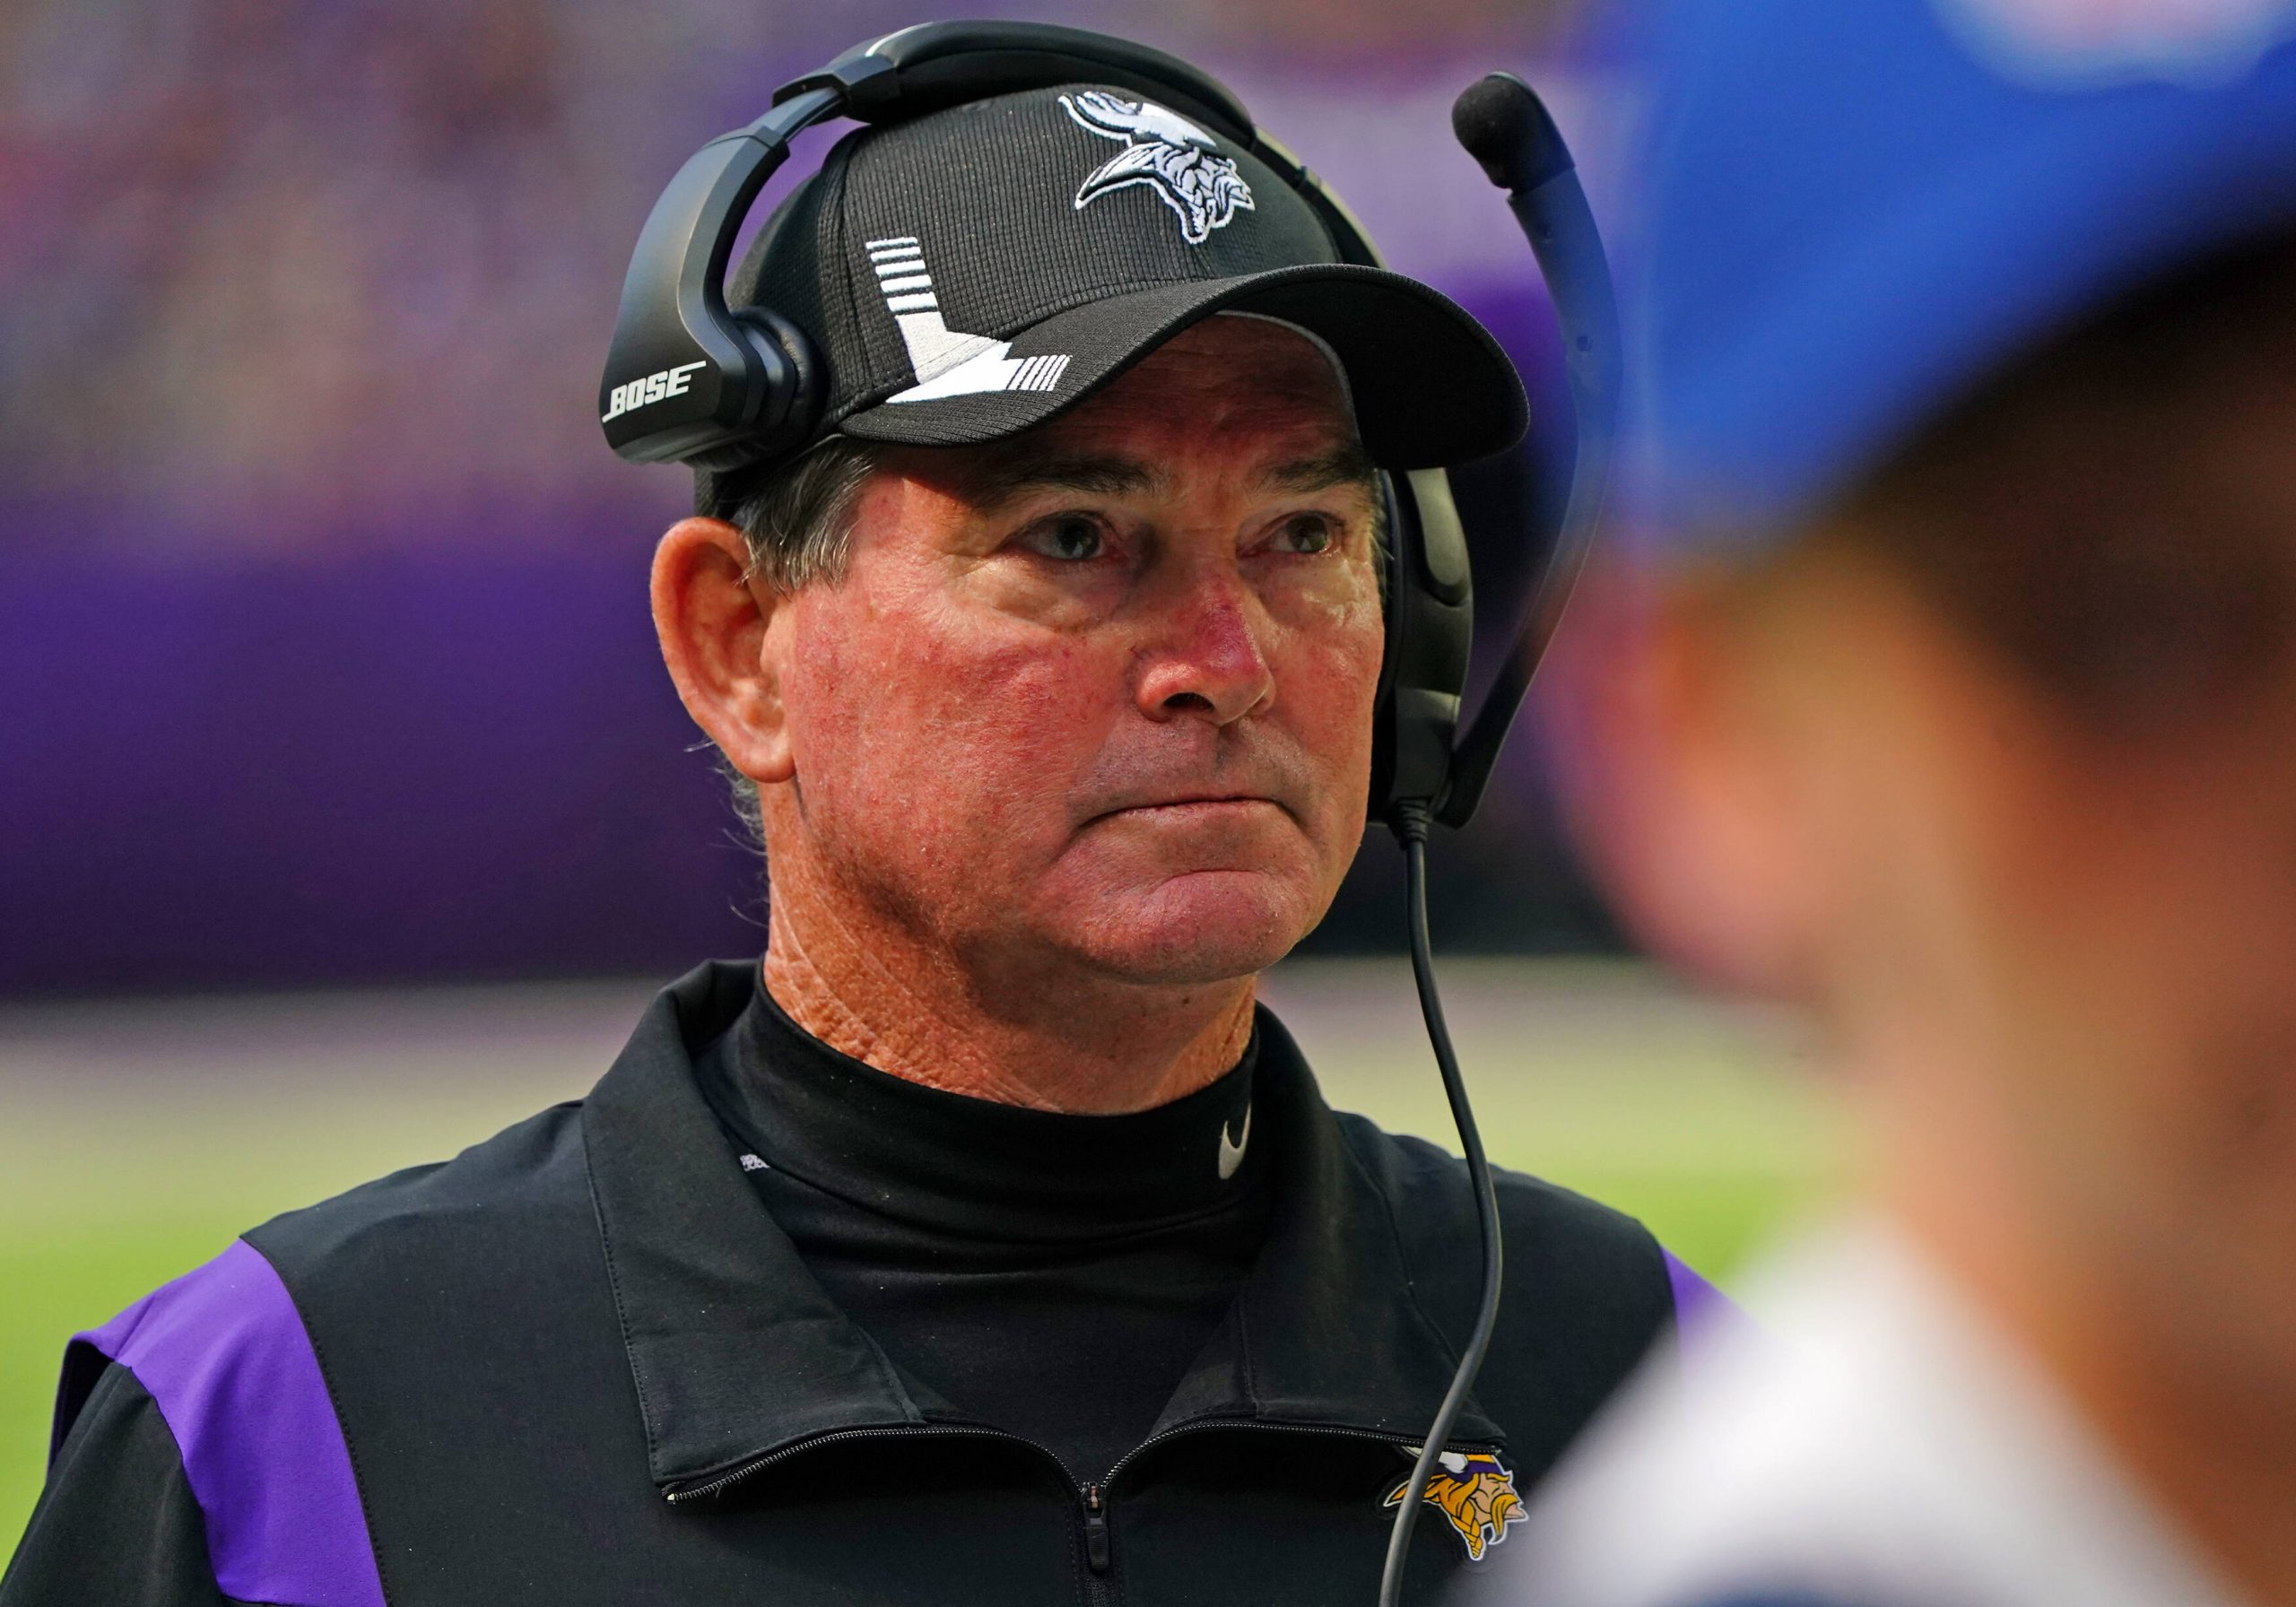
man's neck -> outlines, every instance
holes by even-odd
[[[778,900],[771,906],[763,978],[770,994],[794,1021],[830,1047],[886,1073],[933,1088],[1012,1105],[1075,1114],[1120,1114],[1159,1107],[1209,1085],[1240,1059],[1252,1030],[1255,979],[1248,977],[1203,986],[1147,986],[1074,973],[1044,972],[984,986],[944,956],[917,952],[896,934],[858,934],[833,918],[792,916]]]

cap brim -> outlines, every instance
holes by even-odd
[[[1329,264],[1292,266],[1239,277],[1173,283],[1099,300],[1045,319],[1012,337],[1004,368],[982,370],[1025,384],[1057,368],[1052,389],[1002,388],[912,400],[874,399],[837,422],[843,434],[865,439],[917,446],[963,446],[1000,439],[1051,420],[1089,397],[1175,334],[1216,312],[1250,312],[1294,325],[1325,342],[1345,372],[1362,444],[1377,464],[1396,470],[1447,466],[1490,456],[1516,445],[1528,427],[1528,408],[1522,381],[1503,350],[1474,317],[1439,292],[1399,274],[1364,266]],[[1028,363],[1029,359],[1064,358],[1065,364]]]

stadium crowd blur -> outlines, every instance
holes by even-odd
[[[752,866],[655,660],[642,597],[650,540],[688,495],[682,473],[631,470],[605,451],[593,418],[596,376],[630,240],[660,183],[702,139],[758,114],[775,83],[868,35],[952,9],[912,0],[822,7],[777,0],[672,0],[639,9],[592,0],[394,0],[309,7],[263,0],[103,5],[20,0],[0,23],[0,820],[11,848],[0,862],[0,994],[665,969],[757,947]],[[1352,201],[1399,267],[1439,282],[1501,334],[1558,419],[1535,276],[1501,205],[1447,131],[1450,96],[1494,65],[1535,74],[1561,109],[1603,205],[1603,152],[1616,144],[1597,32],[1567,4],[1187,0],[1153,8],[1038,4],[1021,13],[1132,35],[1204,61]],[[1609,943],[1610,928],[1548,829],[1526,743],[1475,832],[1441,855],[1440,936],[1456,945],[1544,950]],[[1320,940],[1328,948],[1389,947],[1400,939],[1399,876],[1378,844]],[[1534,449],[1464,476],[1461,499],[1491,526],[1521,527],[1552,488]],[[1479,553],[1485,594],[1502,593],[1530,553]]]

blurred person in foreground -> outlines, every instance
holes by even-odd
[[[1528,1528],[1529,1601],[1580,1607],[1692,1607],[1695,1603],[2296,1603],[2296,8],[1989,0],[1702,0],[1660,9],[1646,291],[1650,463],[1643,513],[1660,534],[1638,647],[1596,692],[1605,741],[1584,815],[1611,888],[1653,943],[1721,985],[1806,1010],[1861,1122],[1863,1216],[1785,1254],[1739,1293],[1762,1326],[1721,1323],[1689,1335],[1682,1368],[1652,1368],[1556,1481]]]
[[[1332,1111],[1254,981],[1321,919],[1364,833],[1382,636],[1379,467],[1458,461],[1506,448],[1525,427],[1521,384],[1494,341],[1455,304],[1400,275],[1342,264],[1317,214],[1267,167],[1162,108],[1085,84],[1004,94],[847,136],[764,231],[734,291],[799,322],[832,370],[828,410],[796,456],[709,475],[655,555],[652,608],[672,678],[761,823],[772,891],[765,957],[703,967],[663,993],[595,1091],[463,1153],[274,1221],[70,1348],[48,1484],[0,1594],[6,1606],[479,1603],[1235,1602],[1372,1596],[1401,1490],[1478,1307],[1477,1229],[1461,1162]],[[1413,1543],[1418,1595],[1506,1540],[1519,1497],[1671,1322],[1686,1274],[1631,1220],[1526,1177],[1499,1188],[1514,1268],[1489,1369]]]

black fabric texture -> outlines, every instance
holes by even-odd
[[[1346,373],[1360,433],[1373,460],[1388,470],[1434,467],[1484,456],[1512,445],[1521,431],[1469,434],[1457,414],[1502,420],[1520,389],[1492,369],[1484,345],[1492,339],[1439,292],[1367,266],[1281,267],[1248,277],[1161,285],[1097,300],[1034,324],[1012,341],[1012,357],[1062,352],[1071,358],[1057,392],[976,395],[868,408],[843,420],[843,433],[859,439],[921,446],[961,446],[998,439],[1050,419],[1095,392],[1174,334],[1217,311],[1255,312],[1294,325],[1323,340]]]
[[[1232,166],[1250,200],[1193,239],[1180,206],[1152,174],[1084,195],[1085,181],[1120,154],[1149,152],[1146,135],[1131,143],[1091,129],[1073,108],[1102,92],[1152,118],[1158,108],[1080,84],[993,97],[886,127],[854,130],[777,210],[729,282],[728,305],[769,307],[808,334],[831,377],[813,439],[836,430],[864,439],[930,446],[971,445],[1029,430],[1076,404],[1183,327],[1230,307],[1284,317],[1325,339],[1345,368],[1366,450],[1387,469],[1446,466],[1484,457],[1515,446],[1528,426],[1528,402],[1511,360],[1474,317],[1431,287],[1388,271],[1347,265],[1310,204],[1252,153],[1221,142],[1164,147]],[[1050,390],[996,390],[936,399],[889,402],[920,378],[870,252],[872,242],[915,240],[938,315],[951,331],[1012,343],[1012,357],[1062,353],[1071,359]],[[697,508],[721,513],[774,465],[697,478]]]
[[[126,1368],[107,1365],[74,1403],[67,1432],[61,1437],[46,1486],[0,1585],[0,1607],[231,1607],[213,1581],[202,1513],[186,1479],[176,1442],[155,1403]]]
[[[1460,1163],[1328,1108],[1281,1023],[1262,1012],[1251,1073],[1252,1135],[1271,1198],[1263,1247],[1230,1306],[1138,1444],[1086,1490],[1047,1453],[978,1422],[908,1377],[816,1279],[738,1165],[697,1080],[696,1058],[733,1027],[756,995],[755,960],[703,967],[660,995],[588,1099],[545,1112],[441,1165],[400,1173],[249,1233],[288,1288],[310,1336],[350,1448],[390,1607],[769,1601],[779,1603],[1222,1603],[1367,1599],[1376,1586],[1392,1513],[1385,1505],[1448,1380],[1476,1301],[1475,1224]],[[1495,1342],[1456,1443],[1500,1454],[1525,1495],[1671,1319],[1663,1255],[1638,1224],[1568,1193],[1511,1173],[1499,1184],[1509,1270]],[[117,1383],[100,1381],[67,1441],[7,1604],[182,1599],[50,1589],[40,1561],[71,1551],[178,1555],[193,1514],[164,1491],[167,1456],[101,1436]],[[1469,1574],[1492,1577],[1431,1506],[1419,1523],[1405,1599],[1448,1600]]]
[[[957,1414],[1047,1447],[1079,1483],[1099,1479],[1145,1436],[1229,1309],[1263,1243],[1273,1200],[1267,1144],[1252,1142],[1253,1053],[1205,1090],[1150,1111],[1118,1116],[1069,1116],[1014,1108],[920,1087],[837,1053],[795,1025],[761,986],[735,1027],[698,1058],[700,1081],[766,1207],[832,1300],[884,1351],[916,1394],[930,1392]],[[1223,1147],[1242,1141],[1230,1176],[1221,1176]]]

